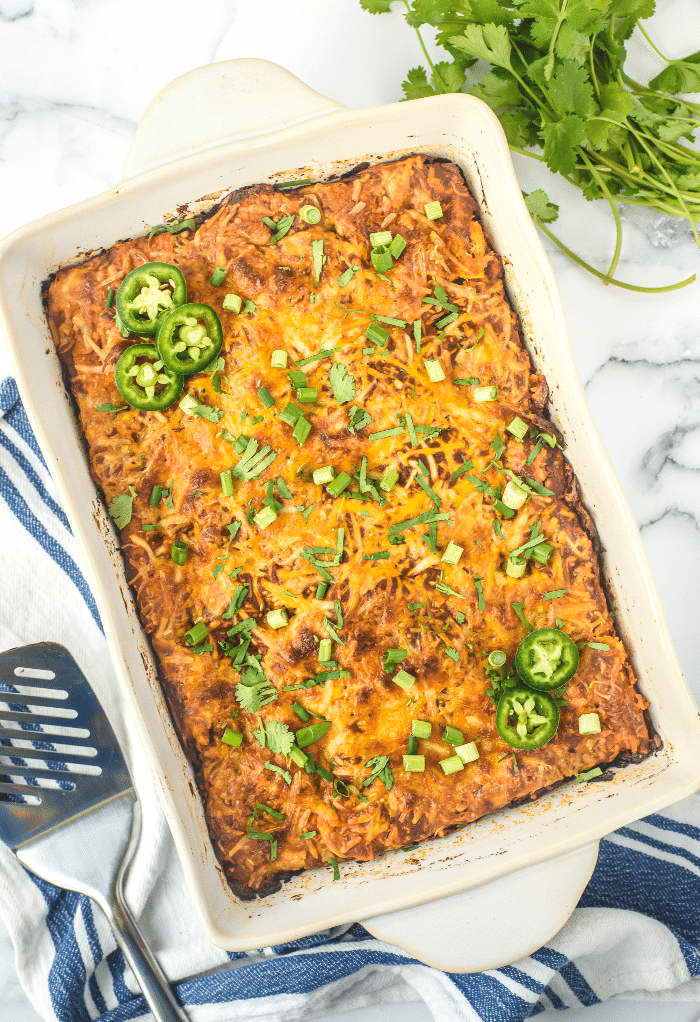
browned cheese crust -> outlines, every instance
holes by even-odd
[[[642,755],[653,749],[640,693],[604,597],[594,526],[580,501],[576,480],[561,450],[545,444],[527,467],[537,435],[519,441],[504,428],[517,414],[536,432],[555,432],[544,414],[548,386],[532,366],[504,290],[502,265],[485,236],[458,166],[415,156],[289,192],[261,185],[229,197],[193,231],[129,240],[56,275],[46,293],[47,316],[79,410],[94,480],[108,501],[134,487],[133,517],[122,533],[122,551],[142,622],[155,650],[175,726],[196,770],[214,847],[235,891],[243,897],[275,890],[288,872],[320,866],[331,858],[363,860],[464,824],[625,752]],[[98,405],[124,405],[114,383],[114,364],[127,345],[104,298],[131,269],[155,260],[175,263],[186,276],[190,300],[213,305],[224,330],[222,394],[208,371],[186,379],[184,393],[224,412],[219,424],[184,414],[177,403],[163,412],[102,412]],[[567,688],[558,734],[547,746],[515,755],[496,732],[483,651],[503,649],[511,660],[526,631],[511,605],[516,601],[533,627],[554,627],[557,617],[576,643],[603,642],[609,650],[582,647],[580,668]],[[240,676],[219,645],[234,622],[255,616],[251,647],[278,696],[258,716],[300,728],[293,701],[333,722],[326,736],[308,748],[317,762],[350,787],[343,790],[262,747],[253,733],[259,719],[241,709],[234,695]],[[311,479],[313,469],[327,465],[356,474],[364,455],[373,480],[395,467],[401,478],[384,503],[360,499],[357,481],[336,500]],[[302,406],[312,432],[301,447],[277,412],[296,398],[286,374],[296,360],[332,347],[335,354],[302,367],[319,400]],[[278,455],[258,480],[234,482],[234,496],[224,498],[219,476],[239,461],[230,441],[242,431]],[[502,469],[533,479],[555,495],[533,495],[511,520],[502,519],[474,478],[496,488],[508,480]],[[437,525],[437,553],[430,550],[426,523],[405,530],[405,544],[389,544],[389,526],[433,509],[433,500],[417,483],[420,456],[447,520]],[[507,553],[528,540],[536,522],[553,551],[546,566],[531,560],[521,580],[505,575]],[[385,280],[372,269],[369,235],[382,229],[401,234],[408,245]],[[318,674],[318,640],[327,637],[324,616],[339,632],[332,656],[347,674],[312,688],[284,691]],[[342,562],[327,569],[334,579],[324,599],[315,599],[320,573],[301,554],[302,547],[336,547],[338,529],[345,530]],[[480,758],[446,777],[438,763],[455,753],[440,737],[448,724],[477,744]],[[245,514],[261,510],[267,482],[282,477],[291,492],[271,526],[261,531]],[[401,765],[414,718],[432,723],[432,738],[418,743],[426,771],[407,773]],[[405,320],[406,328],[390,325],[388,346],[365,355],[370,313]],[[355,400],[338,404],[328,379],[333,360],[341,361],[355,380]],[[388,648],[408,650],[402,668],[417,678],[410,691],[397,686],[381,664]],[[186,645],[184,633],[201,619],[207,626],[213,651],[197,655]],[[270,841],[249,839],[249,819],[257,802],[275,809],[283,820],[261,812],[254,825],[278,841],[273,862]],[[422,301],[438,284],[460,311],[456,320],[440,328],[446,309]],[[364,764],[376,756],[389,756],[395,782],[389,791]],[[290,233],[273,245],[262,217],[295,216]],[[497,401],[475,402],[472,387],[452,384],[467,377],[498,388]],[[257,309],[237,315],[221,309],[227,291],[253,301]],[[578,716],[593,711],[601,717],[601,734],[579,736]],[[244,604],[232,620],[222,618],[239,584],[249,587]],[[267,610],[285,607],[291,623],[277,632],[266,623]],[[353,434],[348,428],[350,407],[365,409],[372,421]],[[325,261],[318,284],[312,265],[312,241],[323,241]],[[465,549],[457,566],[440,563],[449,539]],[[151,488],[172,483],[172,500],[149,507]],[[189,543],[186,564],[179,567],[169,556],[174,539]],[[321,223],[309,227],[297,214],[308,203],[322,210]],[[447,380],[431,383],[423,359],[439,359]],[[221,743],[226,725],[244,734],[240,749]],[[275,348],[289,353],[288,371],[269,365]],[[371,434],[398,425],[405,415],[402,434],[374,441]],[[256,395],[262,384],[274,395],[275,407],[266,410]],[[427,220],[423,204],[439,200],[443,217]],[[215,288],[209,278],[216,266],[226,267],[226,282]],[[498,433],[506,450],[496,463],[491,443]],[[416,353],[413,323],[422,321],[421,354]],[[344,287],[337,280],[348,267],[360,268]],[[265,767],[268,762],[289,771],[291,782]],[[542,595],[561,588],[566,595],[545,602]],[[474,468],[452,479],[466,457]],[[437,591],[440,576],[457,596]],[[339,628],[334,601],[341,601],[343,623]],[[241,522],[233,543],[226,527]],[[434,437],[418,427],[440,426]],[[389,559],[364,559],[385,550]]]

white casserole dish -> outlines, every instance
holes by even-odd
[[[453,95],[364,110],[347,110],[315,93],[277,66],[257,59],[214,64],[190,73],[167,87],[149,107],[126,161],[126,181],[108,192],[31,224],[0,242],[0,316],[26,408],[82,549],[125,699],[150,762],[202,926],[213,943],[235,952],[280,943],[328,927],[360,919],[376,935],[405,948],[423,961],[451,971],[471,971],[506,964],[541,946],[568,919],[595,864],[598,840],[612,830],[684,797],[700,786],[700,725],[697,711],[679,669],[635,523],[592,423],[574,363],[557,286],[515,179],[505,138],[492,111],[471,97]],[[447,157],[459,163],[481,208],[484,225],[504,263],[509,290],[537,366],[548,377],[552,414],[568,441],[567,452],[606,551],[605,564],[621,630],[631,652],[663,747],[657,755],[622,770],[607,784],[567,784],[527,807],[508,809],[452,835],[366,863],[345,863],[339,884],[323,869],[288,880],[281,891],[260,901],[241,903],[231,893],[211,847],[192,775],[170,721],[150,651],[125,580],[117,538],[94,489],[42,307],[41,283],[59,265],[137,234],[187,203],[193,212],[209,207],[227,190],[262,181],[333,175],[366,160],[378,162],[416,151]],[[524,884],[520,870],[534,873]]]

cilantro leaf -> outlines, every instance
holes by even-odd
[[[349,373],[347,368],[342,362],[334,362],[329,372],[329,380],[333,390],[334,396],[340,405],[354,399],[356,390],[355,378]]]
[[[454,47],[476,57],[487,61],[497,66],[512,70],[510,57],[511,46],[505,26],[492,24],[480,26],[468,24],[462,36],[452,36],[449,41]]]
[[[556,112],[562,116],[573,113],[585,118],[591,111],[593,103],[593,90],[587,71],[572,61],[567,60],[557,67],[550,82],[547,92],[548,97]]]
[[[422,66],[408,71],[407,77],[401,86],[406,100],[418,99],[437,94],[429,82],[426,71]]]
[[[236,686],[235,693],[237,701],[242,708],[250,713],[258,713],[263,706],[275,701],[278,697],[278,692],[263,674],[251,669],[246,672],[241,681]]]
[[[512,78],[502,79],[491,73],[485,76],[479,83],[470,90],[471,94],[483,101],[495,111],[505,106],[516,106],[520,104],[521,100],[520,92],[516,81]]]
[[[360,0],[360,6],[369,13],[374,14],[386,13],[390,12],[391,4],[392,0]]]
[[[268,746],[271,752],[283,755],[288,755],[294,743],[294,735],[285,723],[276,721],[272,721],[266,725],[267,740]]]
[[[700,50],[681,59],[672,61],[657,75],[649,81],[648,88],[654,89],[673,94],[684,93],[691,93],[700,91]]]
[[[129,492],[117,495],[111,501],[108,506],[108,511],[118,529],[123,530],[130,523],[132,516],[133,501],[137,495],[132,486],[129,486]]]
[[[584,120],[577,115],[567,115],[558,121],[545,125],[543,131],[545,140],[544,153],[548,167],[553,171],[558,171],[565,175],[573,173],[576,166],[576,148],[584,142],[586,134]]]
[[[559,206],[550,202],[545,192],[541,188],[529,193],[523,193],[527,209],[533,219],[546,223],[552,222],[557,219],[559,211]]]
[[[372,758],[366,762],[365,766],[372,771],[369,777],[363,781],[363,787],[367,787],[376,779],[380,779],[389,793],[393,786],[394,781],[390,763],[389,756],[378,756]]]

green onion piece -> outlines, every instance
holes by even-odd
[[[295,390],[298,390],[307,386],[308,381],[306,375],[300,370],[295,369],[290,371],[288,375],[291,387]]]
[[[264,507],[259,513],[254,516],[253,521],[261,530],[263,530],[270,526],[276,519],[278,514],[269,507]]]
[[[425,772],[425,757],[422,755],[403,755],[403,769],[409,772]]]
[[[277,489],[281,496],[285,499],[291,499],[292,495],[287,485],[282,477],[278,477],[277,482]]]
[[[601,732],[601,727],[599,715],[594,712],[590,713],[584,714],[578,717],[579,734],[597,734]]]
[[[380,489],[386,492],[391,492],[399,478],[399,472],[392,468],[387,468],[380,482]]]
[[[458,755],[453,756],[440,761],[440,765],[445,775],[449,775],[464,769],[464,764]]]
[[[416,319],[413,324],[413,330],[414,338],[416,346],[416,353],[420,353],[421,349],[422,323],[421,319]]]
[[[435,200],[424,205],[425,217],[430,220],[441,218],[443,215],[442,207],[439,201]]]
[[[294,426],[299,418],[303,415],[302,411],[297,406],[290,402],[285,407],[282,411],[278,413],[279,418],[288,425]]]
[[[438,329],[441,330],[451,323],[455,321],[458,317],[458,312],[452,312],[442,318],[435,324]],[[443,336],[441,333],[439,336]]]
[[[544,496],[553,496],[554,492],[530,477],[526,477],[527,484],[538,494]]]
[[[327,732],[331,726],[331,721],[327,720],[323,720],[314,723],[297,731],[295,736],[297,745],[302,749],[323,737]]]
[[[387,231],[379,231],[381,232],[370,233],[369,240],[371,248],[375,248],[390,245],[392,238],[391,232]]]
[[[358,272],[360,268],[359,266],[350,266],[344,271],[338,279],[338,284],[340,287],[344,287],[351,282],[356,272]]]
[[[296,361],[294,365],[303,366],[319,360],[332,355],[340,349],[336,347],[331,349],[323,349],[315,354]]]
[[[302,751],[297,745],[293,745],[289,755],[293,763],[300,767],[304,767],[307,762],[307,754]]]
[[[222,306],[224,310],[234,313],[240,313],[242,305],[242,297],[233,293],[228,293],[223,300]]]
[[[424,739],[430,739],[431,736],[432,726],[429,722],[418,719],[412,721],[411,735],[417,738]]]
[[[373,322],[366,328],[365,335],[367,340],[376,344],[382,347],[386,346],[389,338],[389,334],[387,330]]]
[[[303,387],[296,391],[297,400],[301,403],[316,403],[318,395],[317,388],[313,387]]]
[[[469,742],[455,748],[455,753],[457,754],[464,764],[476,761],[479,757],[479,752],[475,742]]]
[[[494,668],[499,668],[505,665],[507,658],[505,652],[498,650],[493,650],[488,657],[488,664]]]
[[[312,251],[313,269],[314,277],[317,283],[319,282],[324,263],[325,263],[324,248],[324,244],[323,240],[314,240],[312,243]]]
[[[531,552],[531,557],[535,560],[542,564],[547,564],[550,556],[553,550],[552,546],[543,542],[534,547]]]
[[[324,599],[329,586],[328,582],[320,582],[317,587],[317,590],[315,596],[316,599],[320,600]]]
[[[319,223],[321,218],[321,213],[318,208],[312,205],[304,205],[300,210],[299,214],[303,222],[312,225]]]
[[[548,592],[542,596],[542,600],[546,601],[560,598],[567,594],[565,593],[569,590],[563,589]]]
[[[214,286],[218,286],[222,284],[226,277],[226,268],[222,267],[217,267],[214,271],[210,279],[210,283]]]
[[[517,579],[523,577],[526,571],[527,561],[519,559],[515,560],[509,557],[506,562],[506,573],[509,577]]]
[[[478,378],[473,377],[471,378],[462,378],[453,380],[453,384],[459,386],[477,386],[480,382]]]
[[[333,856],[329,856],[328,863],[332,866],[333,872],[333,882],[340,880],[340,873],[337,859]]]
[[[108,309],[112,307],[114,300],[116,294],[115,289],[110,287],[107,294],[105,306]]]
[[[529,428],[528,424],[523,421],[520,417],[516,416],[506,427],[509,432],[519,440],[522,441],[526,435]]]
[[[398,259],[406,248],[407,244],[404,238],[400,234],[396,234],[389,245],[389,249],[390,253],[394,259]]]
[[[331,482],[335,476],[335,471],[334,467],[329,465],[330,466],[324,466],[313,471],[313,482],[318,485],[325,485]]]
[[[410,688],[415,682],[415,677],[401,668],[392,679],[397,685],[406,690]]]
[[[432,360],[425,360],[424,364],[430,380],[433,382],[441,382],[446,378],[444,371],[439,360],[434,359]]]
[[[306,723],[310,720],[311,716],[307,710],[297,702],[293,702],[291,707],[304,723]]]
[[[286,350],[282,349],[275,349],[272,353],[270,363],[272,368],[286,368],[288,357]]]
[[[319,661],[322,663],[330,661],[332,656],[332,640],[329,638],[324,638],[319,642],[318,655]]]
[[[194,646],[202,642],[208,635],[207,627],[203,621],[199,621],[190,629],[185,634],[185,640],[189,645]]]
[[[517,510],[525,503],[528,497],[527,491],[512,480],[509,480],[505,488],[501,499],[503,504],[510,509]]]
[[[590,780],[598,776],[602,776],[603,772],[600,767],[595,767],[590,770],[583,772],[574,779],[579,782],[585,782]]]
[[[462,744],[464,740],[463,733],[458,729],[448,725],[443,732],[442,740],[447,743],[457,746]]]
[[[418,737],[411,735],[408,740],[407,747],[407,755],[413,755],[417,753],[418,745]]]
[[[458,562],[463,552],[463,548],[450,540],[450,541],[441,558],[442,562],[452,565],[456,565]]]
[[[390,554],[386,551],[381,551],[370,554],[363,554],[363,560],[371,560],[375,561],[380,560],[386,560],[390,559]]]
[[[263,386],[257,392],[258,397],[265,408],[269,408],[274,407],[275,401],[268,389]]]
[[[330,483],[326,488],[327,492],[333,497],[337,497],[349,486],[352,481],[351,477],[346,471],[341,471]]]
[[[267,621],[271,628],[276,630],[286,626],[288,623],[288,616],[285,609],[282,608],[269,611],[266,616]]]
[[[306,832],[298,836],[300,840],[306,840],[311,839],[316,837],[317,831],[313,830],[313,831]]]
[[[484,386],[482,387],[475,387],[472,393],[473,400],[477,402],[489,402],[497,400],[498,390],[497,386]]]
[[[221,737],[221,742],[237,749],[242,744],[243,738],[242,734],[228,727],[226,727]]]
[[[298,445],[302,446],[308,437],[311,430],[311,425],[302,415],[296,420],[292,434],[293,438],[297,441]]]
[[[524,611],[524,604],[517,602],[511,602],[511,606],[523,625],[531,632],[534,630],[532,626],[525,616]]]
[[[186,561],[188,550],[188,544],[183,541],[174,541],[171,548],[171,559],[180,566],[184,565]]]
[[[169,491],[157,484],[152,489],[149,499],[149,506],[157,506],[162,498],[163,495]]]
[[[385,245],[374,248],[371,252],[371,260],[374,270],[383,272],[393,269],[393,259],[388,247]]]
[[[229,497],[233,495],[233,486],[231,469],[220,473],[220,477],[222,490],[222,496]]]

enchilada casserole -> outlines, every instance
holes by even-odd
[[[293,871],[326,865],[339,875],[344,859],[364,860],[461,826],[574,775],[586,778],[617,759],[648,754],[657,742],[606,599],[595,532],[555,426],[546,418],[547,383],[533,366],[505,292],[502,265],[485,236],[474,201],[456,164],[415,155],[394,162],[360,167],[341,179],[286,188],[260,184],[229,195],[206,216],[167,225],[59,271],[44,288],[48,319],[79,414],[93,476],[118,527],[129,584],[158,661],[171,716],[195,771],[214,847],[236,894],[245,898],[271,893]]]

